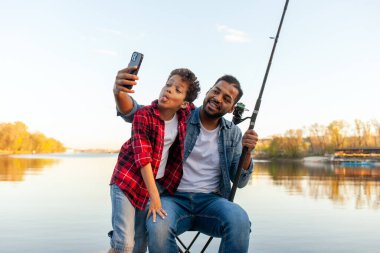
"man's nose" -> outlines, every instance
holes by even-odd
[[[222,95],[220,94],[216,95],[215,95],[213,99],[219,103],[222,101]]]

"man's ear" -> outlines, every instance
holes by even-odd
[[[189,102],[188,101],[184,101],[181,105],[181,106],[182,109],[186,109],[189,104]]]

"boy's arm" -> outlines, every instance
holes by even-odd
[[[146,186],[150,196],[150,204],[148,214],[148,218],[152,213],[153,217],[153,222],[156,222],[156,212],[163,220],[167,214],[162,208],[161,204],[160,197],[156,184],[152,170],[151,164],[149,162],[148,164],[142,167],[141,169],[141,173]]]
[[[141,173],[145,184],[150,196],[150,204],[149,208],[148,217],[153,213],[153,222],[156,222],[156,214],[160,215],[164,219],[166,212],[162,208],[159,193],[156,184],[152,169],[151,162],[153,150],[150,140],[151,136],[148,135],[152,134],[151,127],[154,127],[150,119],[148,110],[142,109],[137,112],[133,120],[132,129],[132,137],[131,137],[134,156],[133,158],[135,162],[137,167],[141,168]]]
[[[133,104],[133,108],[126,114],[121,113],[117,107],[117,116],[119,116],[123,118],[126,122],[131,123],[133,122],[134,116],[137,111],[142,107],[143,107],[143,105],[139,105],[132,97],[128,97],[132,100]]]

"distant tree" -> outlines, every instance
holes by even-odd
[[[6,123],[0,124],[0,149],[7,150],[11,150],[18,151],[21,149],[22,145],[24,139],[28,136],[27,127],[24,123],[20,122],[19,122],[12,123]]]
[[[307,145],[304,141],[303,136],[303,132],[300,128],[295,130],[289,130],[285,133],[284,144],[284,152],[286,157],[289,158],[298,158],[302,156],[305,152]]]
[[[272,140],[265,150],[264,148],[263,150],[266,154],[267,153],[268,156],[272,158],[276,157],[280,157],[284,155],[283,147],[283,143],[282,139],[284,139],[280,136],[274,136],[272,139]]]
[[[27,127],[24,123],[20,122],[16,122],[14,123],[0,123],[0,151],[14,153],[42,153],[61,152],[65,151],[64,145],[60,142],[52,138],[48,138],[44,135],[40,133],[29,133]]]
[[[373,140],[374,146],[380,146],[380,121],[379,121],[375,119],[374,119],[370,121],[372,122],[371,123],[373,127],[374,131]]]
[[[337,149],[338,148],[343,148],[345,141],[347,137],[347,124],[345,121],[339,120],[335,120],[337,121],[332,121],[327,127],[327,132],[329,141],[330,141],[328,149],[328,151],[333,152],[333,150]]]
[[[354,138],[352,138],[353,142],[351,145],[351,146],[362,147],[366,147],[370,145],[371,141],[371,126],[370,122],[364,122],[358,119],[355,119],[354,124]]]
[[[327,138],[326,133],[326,127],[322,125],[315,123],[308,128],[309,134],[309,138],[308,138],[310,145],[311,150],[309,151],[313,154],[317,155],[321,155],[325,153],[326,151]]]
[[[256,149],[257,153],[260,157],[279,158],[295,158],[307,155],[320,155],[328,153],[330,154],[334,153],[335,149],[349,147],[369,147],[371,146],[380,147],[380,122],[377,120],[372,120],[368,122],[364,122],[360,120],[355,120],[353,129],[351,128],[347,122],[341,120],[337,120],[332,122],[326,127],[316,123],[305,129],[308,134],[304,135],[302,130],[298,129],[294,130],[287,130],[284,135],[277,135],[265,140],[264,142],[260,142]]]

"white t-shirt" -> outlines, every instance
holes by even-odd
[[[179,185],[178,190],[180,192],[199,192],[203,193],[218,192],[221,173],[219,161],[218,142],[219,126],[213,130],[207,130],[201,125],[200,133],[197,139],[194,147],[183,166],[183,176]]]
[[[173,118],[169,121],[165,121],[164,140],[164,145],[161,159],[160,163],[156,177],[156,179],[158,179],[164,176],[165,172],[165,168],[167,163],[169,152],[169,150],[171,146],[175,140],[178,133],[178,117],[176,113]]]

